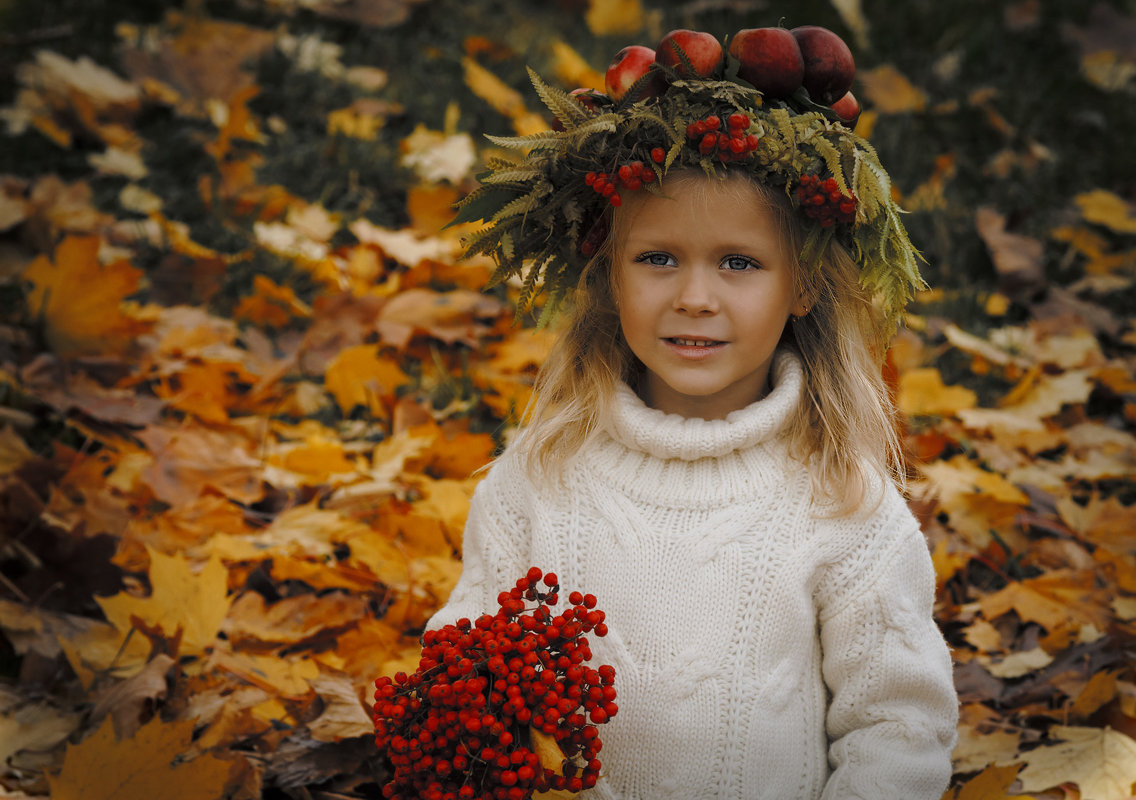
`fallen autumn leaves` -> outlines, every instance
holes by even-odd
[[[89,147],[90,179],[0,176],[1,277],[27,286],[22,311],[0,327],[0,621],[7,665],[0,701],[1,784],[17,796],[148,798],[373,797],[384,768],[370,746],[369,694],[373,677],[416,663],[419,630],[456,581],[465,508],[478,476],[527,399],[551,334],[513,326],[508,298],[481,294],[487,265],[456,262],[460,231],[438,232],[477,157],[469,135],[420,127],[403,141],[409,227],[388,229],[261,181],[262,148],[285,123],[251,108],[259,87],[231,53],[223,68],[204,55],[222,39],[245,59],[280,48],[310,59],[332,83],[371,87],[326,118],[328,135],[369,142],[395,108],[382,100],[380,75],[336,64],[335,54],[236,23],[172,16],[146,35],[166,43],[159,54],[126,48],[123,79],[106,67],[44,53],[24,72],[25,92],[6,118],[66,148]],[[953,799],[1019,796],[1120,800],[1136,780],[1136,676],[1132,661],[1136,614],[1136,436],[1136,330],[1101,304],[1112,293],[1131,291],[1136,274],[1132,204],[1104,187],[1088,187],[1046,242],[1014,232],[994,208],[979,209],[974,221],[1002,278],[1001,291],[968,295],[982,307],[981,324],[968,331],[946,311],[966,293],[943,289],[921,296],[888,357],[916,466],[912,502],[927,531],[939,579],[937,613],[954,649],[962,714]],[[201,204],[231,225],[237,245],[223,249],[167,210],[173,204],[142,182],[154,146],[133,126],[154,108],[186,123],[207,166],[195,190]],[[542,121],[471,55],[462,63],[467,81],[525,130]],[[898,109],[878,103],[874,113],[902,113],[927,99],[893,68],[875,73]],[[1085,273],[1073,286],[1045,287],[1039,254],[1057,246]],[[911,205],[941,202],[953,155],[910,195]],[[215,295],[220,275],[253,272],[224,315]],[[109,173],[122,183],[114,214],[93,200],[92,185]],[[288,268],[271,275],[248,266],[265,253]],[[580,74],[579,57],[560,42],[560,59]]]

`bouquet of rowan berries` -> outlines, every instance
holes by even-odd
[[[593,595],[571,592],[566,610],[555,614],[552,608],[560,601],[557,575],[533,567],[509,590],[498,595],[499,611],[424,633],[420,667],[412,674],[401,673],[377,679],[373,712],[377,746],[388,756],[395,772],[383,789],[383,796],[395,800],[527,800],[536,792],[559,791],[578,792],[595,785],[602,764],[597,757],[602,745],[597,726],[616,714],[614,668],[605,664],[595,670],[585,665],[592,655],[585,633],[606,636],[607,627]],[[551,749],[554,759],[540,754]]]

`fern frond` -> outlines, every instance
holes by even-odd
[[[508,149],[520,150],[543,149],[563,149],[565,138],[563,132],[551,131],[544,131],[536,133],[517,137],[485,134],[486,139],[497,146]]]
[[[567,93],[560,89],[547,84],[529,67],[528,73],[533,86],[543,103],[566,128],[572,128],[585,121],[590,115],[580,104]]]
[[[542,198],[548,194],[547,184],[539,184],[528,193],[511,201],[499,209],[493,216],[490,221],[497,222],[510,217],[526,214],[538,207]]]
[[[479,179],[483,185],[496,185],[513,183],[526,184],[535,179],[543,179],[544,173],[538,166],[519,166],[509,169],[499,169]]]

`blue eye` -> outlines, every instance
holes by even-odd
[[[733,271],[743,271],[752,268],[756,269],[760,267],[759,263],[752,259],[742,256],[729,256],[723,263],[726,269]]]
[[[660,252],[648,252],[640,255],[635,258],[636,263],[647,263],[656,266],[670,266],[674,264],[674,258],[666,253]]]

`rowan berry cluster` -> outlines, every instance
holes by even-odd
[[[608,199],[610,205],[618,207],[623,202],[618,189],[623,188],[633,191],[640,189],[646,184],[653,182],[656,178],[655,172],[641,161],[636,160],[621,165],[610,173],[604,172],[588,172],[585,176],[585,183],[597,193]]]
[[[797,196],[800,207],[805,215],[819,222],[822,227],[829,227],[836,223],[849,223],[855,220],[857,201],[855,197],[842,194],[835,179],[831,177],[823,180],[817,175],[806,174],[801,176],[797,192]]]
[[[724,163],[746,159],[760,144],[758,134],[746,132],[752,123],[750,117],[742,113],[732,113],[725,119],[713,114],[688,124],[686,128],[687,138],[696,143],[701,154],[708,155],[717,152],[718,159]]]
[[[377,746],[388,756],[395,772],[383,789],[383,797],[401,800],[527,800],[535,791],[564,790],[575,793],[595,785],[602,765],[597,756],[602,746],[597,727],[616,714],[614,668],[605,664],[594,670],[584,664],[592,655],[585,633],[606,636],[607,627],[593,595],[571,592],[567,609],[555,615],[552,609],[559,601],[558,577],[534,567],[511,590],[498,595],[499,611],[479,617],[472,625],[468,619],[425,633],[418,670],[377,679],[373,712]],[[551,736],[563,754],[559,772],[541,763],[534,738]]]

